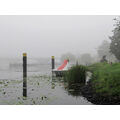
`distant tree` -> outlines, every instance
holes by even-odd
[[[72,53],[66,53],[62,55],[61,56],[61,61],[64,61],[65,59],[69,59],[70,62],[75,62],[76,60],[75,54],[74,56]]]
[[[100,62],[107,62],[106,57],[107,56],[103,56]]]
[[[101,60],[105,57],[103,56],[106,56],[106,60],[113,62],[117,60],[116,59],[114,55],[110,52],[110,42],[109,42],[105,40],[104,40],[100,46],[98,47],[97,52],[100,60]]]
[[[97,52],[100,59],[104,58],[102,57],[104,56],[108,56],[110,53],[110,48],[109,50],[110,44],[108,41],[104,40],[100,46],[98,48]]]
[[[89,53],[84,53],[86,54],[82,54],[79,58],[78,60],[79,64],[88,65],[92,63],[93,63],[94,60],[93,59]]]
[[[113,36],[109,37],[111,41],[110,46],[110,52],[114,54],[119,61],[120,61],[120,18],[116,18],[118,19],[114,19],[115,21],[114,27],[115,25],[115,27],[113,31]]]

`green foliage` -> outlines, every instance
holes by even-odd
[[[115,27],[113,31],[113,36],[110,37],[111,41],[110,48],[110,52],[114,54],[119,61],[120,61],[120,48],[119,50],[120,46],[120,19],[115,19],[116,22]]]
[[[91,82],[92,82],[97,93],[98,93],[102,96],[107,96],[109,97],[114,96],[119,97],[120,95],[120,63],[106,64],[108,63],[97,63],[95,64],[94,64],[90,66],[89,65],[89,70],[92,71],[93,75],[92,74]]]
[[[100,46],[98,47],[97,52],[100,59],[102,59],[103,56],[107,56],[107,57],[111,55],[110,52],[110,48],[109,50],[110,44],[108,41],[104,40]]]
[[[86,67],[82,65],[77,65],[72,67],[67,71],[69,72],[66,72],[64,79],[67,83],[68,81],[69,86],[71,84],[81,83],[85,83],[86,77]]]
[[[106,40],[104,40],[98,48],[97,51],[99,59],[100,60],[102,60],[104,56],[106,56],[106,60],[110,62],[116,62],[117,60],[117,59],[114,54],[113,55],[110,51],[110,42],[109,42]]]

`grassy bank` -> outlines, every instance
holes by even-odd
[[[115,63],[111,64],[105,63],[97,63],[86,67],[81,65],[74,66],[70,69],[68,71],[65,75],[64,79],[68,84],[68,89],[73,89],[79,92],[82,92],[82,95],[88,99],[88,101],[90,101],[95,104],[120,104],[120,63]],[[92,75],[90,80],[88,84],[86,85],[85,86],[86,76],[86,71],[88,71],[92,72]]]
[[[105,63],[97,63],[95,64],[94,64],[88,67],[89,69],[93,74],[91,80],[92,83],[95,91],[97,93],[101,96],[106,97],[113,98],[111,97],[120,98],[120,63],[109,64]]]

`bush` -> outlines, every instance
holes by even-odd
[[[64,79],[67,83],[68,82],[69,85],[79,83],[85,83],[86,79],[86,67],[82,65],[77,65],[72,67],[66,72],[66,73],[64,77]]]
[[[91,80],[92,84],[93,82],[94,88],[96,92],[97,93],[104,97],[104,96],[107,97],[105,96],[110,97],[120,97],[120,63],[106,64],[108,63],[99,63],[89,66],[89,71],[90,69],[93,73]]]

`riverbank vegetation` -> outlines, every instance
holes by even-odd
[[[102,96],[106,96],[111,97],[115,96],[116,97],[120,97],[120,63],[106,64],[108,63],[99,63],[89,66],[89,68],[92,72],[93,74],[91,78],[91,81],[94,86],[94,87],[96,91],[96,93],[98,93]]]
[[[86,79],[86,70],[87,70],[85,66],[81,65],[75,65],[77,66],[72,66],[66,73],[64,77],[64,80],[70,84],[81,83],[85,83]]]
[[[117,63],[109,64],[105,62],[103,63],[99,63],[93,64],[89,66],[82,66],[80,65],[74,66],[66,73],[65,77],[65,81],[67,81],[70,88],[73,84],[83,83],[85,85],[83,86],[78,86],[82,88],[81,89],[83,96],[84,96],[90,100],[88,101],[94,102],[94,104],[120,104],[120,63]],[[92,74],[92,75],[87,85],[85,84],[86,76],[86,71],[90,71]]]
[[[82,92],[85,97],[90,101],[95,104],[120,104],[120,63],[117,63],[109,64],[105,62],[103,63],[98,63],[88,66],[89,71],[93,72],[92,73],[91,79],[90,79],[89,83],[85,86],[84,87]]]
[[[86,77],[86,70],[87,70],[85,66],[81,65],[78,65],[71,67],[66,73],[64,77],[64,82],[65,86],[68,86],[64,88],[67,90],[68,94],[76,97],[81,95],[81,87],[85,85]]]

